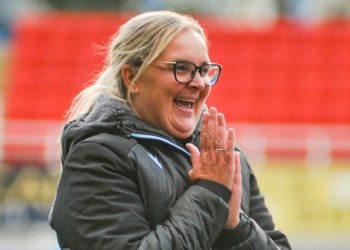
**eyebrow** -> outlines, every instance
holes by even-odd
[[[197,65],[197,64],[192,61],[185,59],[181,58],[177,58],[177,59],[162,60],[162,61],[175,62],[189,62],[194,64]],[[206,64],[210,64],[211,62],[209,61],[205,61],[200,64],[198,65],[200,66]]]

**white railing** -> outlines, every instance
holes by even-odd
[[[249,156],[251,158],[255,160],[264,161],[281,156],[289,158],[299,158],[310,163],[329,163],[335,160],[350,160],[350,125],[325,125],[303,124],[244,124],[240,123],[235,125],[229,124],[236,129],[237,139],[238,143]]]
[[[309,162],[319,162],[328,163],[339,158],[344,158],[350,161],[350,126],[344,125],[334,125],[270,124],[249,124],[237,123],[239,124],[229,124],[236,129],[237,139],[238,143],[250,159],[257,161],[266,161],[272,158],[282,157],[297,158]],[[58,161],[59,143],[59,135],[63,125],[62,121],[48,120],[0,120],[0,161],[17,162],[33,162],[45,164],[51,164]]]
[[[0,161],[3,161],[16,164],[17,163],[31,163],[47,165],[57,162],[59,149],[59,137],[62,127],[62,121],[48,120],[4,120],[0,122]]]

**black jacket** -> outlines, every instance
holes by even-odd
[[[184,146],[187,140],[197,144],[200,127],[198,126],[192,137],[185,141],[179,141],[138,119],[125,103],[114,99],[106,95],[102,95],[91,112],[82,119],[70,122],[65,126],[62,138],[62,172],[56,196],[50,216],[50,224],[56,232],[60,246],[64,248],[101,250],[108,249],[239,249],[290,249],[287,238],[280,232],[275,230],[272,218],[265,205],[263,197],[259,190],[255,176],[243,154],[241,159],[243,187],[241,221],[237,228],[230,230],[223,229],[229,213],[227,203],[231,194],[227,188],[214,182],[201,180],[191,184],[187,174],[191,166],[190,155]]]

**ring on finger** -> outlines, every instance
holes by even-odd
[[[222,148],[215,148],[215,151],[226,151],[226,149]]]

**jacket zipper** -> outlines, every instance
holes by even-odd
[[[157,136],[143,133],[133,132],[128,135],[129,137],[137,139],[150,140],[161,142],[166,144],[172,147],[185,154],[186,156],[191,157],[191,156],[190,152],[179,146],[169,140],[162,137]]]

